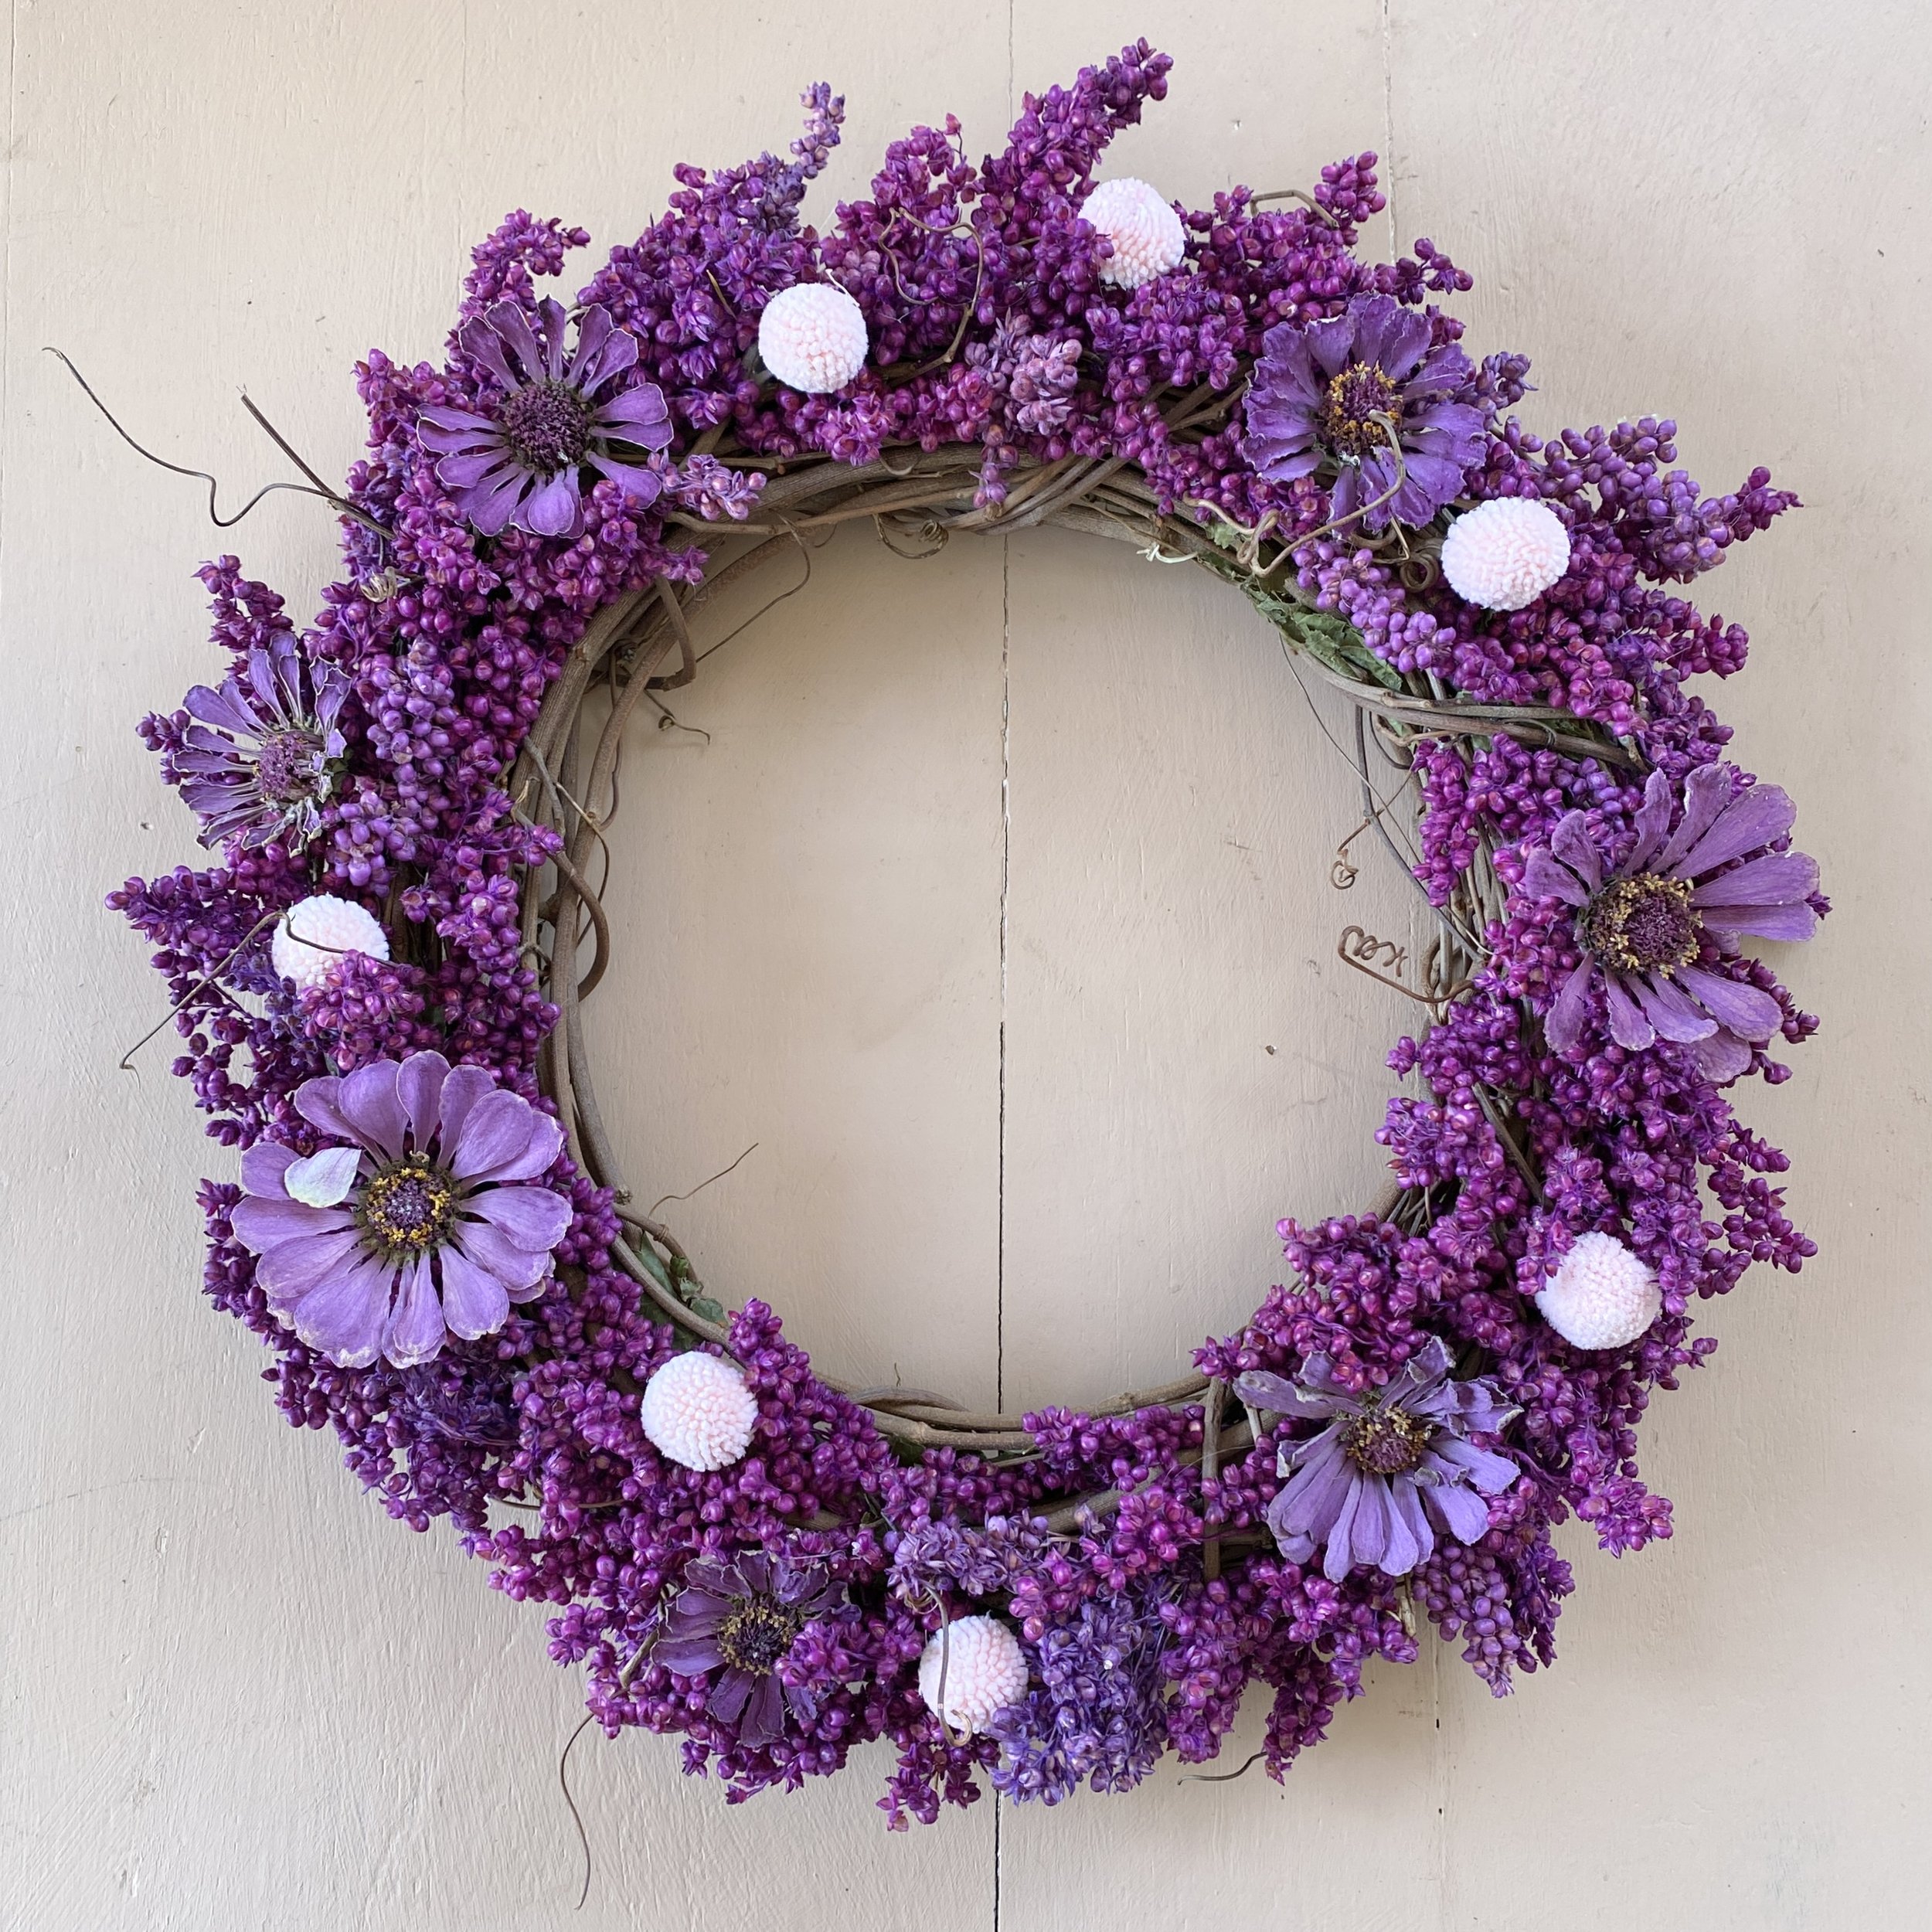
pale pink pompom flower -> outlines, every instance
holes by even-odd
[[[1442,570],[1451,588],[1466,602],[1487,609],[1508,612],[1524,607],[1562,578],[1569,566],[1570,546],[1568,530],[1556,512],[1538,498],[1504,498],[1485,501],[1454,519],[1443,541]]]
[[[1655,1272],[1614,1236],[1590,1231],[1578,1236],[1546,1286],[1536,1294],[1537,1306],[1549,1325],[1574,1346],[1589,1351],[1621,1348],[1639,1338],[1656,1320],[1662,1304]]]
[[[1005,1624],[990,1616],[976,1615],[954,1620],[930,1638],[921,1655],[917,1679],[922,1699],[954,1733],[971,1735],[985,1731],[998,1711],[1023,1699],[1029,1678],[1027,1662],[1018,1638]]]
[[[383,962],[390,959],[389,944],[383,926],[361,905],[331,894],[318,894],[300,900],[277,921],[270,944],[272,964],[277,974],[304,991],[321,987],[343,957],[356,953]]]
[[[696,1351],[677,1355],[651,1376],[640,1404],[640,1422],[648,1438],[670,1461],[700,1472],[712,1472],[739,1461],[750,1445],[759,1413],[757,1401],[736,1366],[710,1353]]]
[[[1150,184],[1134,178],[1121,178],[1098,183],[1081,204],[1078,216],[1109,239],[1113,253],[1100,269],[1102,281],[1131,290],[1177,268],[1185,257],[1185,234],[1176,210]]]
[[[831,283],[800,283],[773,295],[760,317],[758,351],[767,369],[781,384],[807,394],[828,393],[844,388],[863,369],[869,349],[866,327],[859,305],[842,287]]]

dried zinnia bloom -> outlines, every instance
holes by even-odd
[[[1717,952],[1745,934],[1788,941],[1809,938],[1818,920],[1808,901],[1819,884],[1816,862],[1804,853],[1763,852],[1789,831],[1796,809],[1781,788],[1761,784],[1740,791],[1733,767],[1707,764],[1686,779],[1682,819],[1671,832],[1674,789],[1662,772],[1651,773],[1634,819],[1635,840],[1614,868],[1580,811],[1566,815],[1544,846],[1526,854],[1523,889],[1571,905],[1583,958],[1559,991],[1544,1024],[1548,1043],[1558,1053],[1570,1053],[1583,1039],[1592,982],[1602,978],[1611,1038],[1628,1050],[1641,1050],[1660,1038],[1692,1046],[1699,1070],[1714,1081],[1733,1078],[1750,1066],[1753,1044],[1768,1041],[1782,1016],[1770,994],[1709,969]]]
[[[1475,372],[1468,356],[1454,342],[1431,346],[1428,318],[1379,294],[1355,297],[1342,315],[1305,325],[1280,323],[1265,333],[1246,406],[1243,453],[1260,476],[1284,482],[1332,468],[1332,515],[1338,522],[1358,515],[1369,530],[1379,530],[1393,519],[1412,526],[1424,524],[1459,493],[1465,473],[1481,451],[1484,418],[1474,406],[1447,399]]]
[[[806,1624],[840,1609],[846,1600],[845,1589],[822,1564],[798,1563],[759,1552],[727,1561],[709,1557],[694,1559],[685,1566],[683,1587],[670,1606],[664,1631],[651,1649],[651,1661],[685,1678],[721,1672],[706,1693],[706,1715],[723,1725],[735,1726],[740,1743],[750,1750],[770,1746],[782,1736],[787,1709],[802,1723],[816,1716],[816,1699],[807,1687],[784,1682],[778,1669]]]
[[[305,1158],[279,1142],[257,1141],[242,1158],[243,1196],[231,1216],[235,1235],[259,1256],[256,1276],[272,1310],[304,1341],[341,1366],[366,1367],[380,1355],[400,1367],[427,1362],[440,1352],[447,1333],[474,1339],[501,1328],[512,1304],[540,1294],[572,1213],[567,1198],[535,1182],[554,1165],[563,1143],[557,1123],[474,1066],[451,1066],[440,1053],[420,1051],[403,1061],[377,1060],[346,1076],[310,1079],[295,1092],[296,1108],[333,1141]]]
[[[441,454],[436,474],[454,493],[455,505],[480,533],[494,536],[510,523],[539,536],[576,538],[583,528],[580,468],[587,464],[617,483],[641,506],[655,502],[663,485],[657,472],[612,454],[614,445],[655,451],[668,447],[674,434],[662,392],[654,383],[638,383],[598,403],[597,393],[634,366],[639,352],[634,337],[616,328],[604,308],[589,306],[580,314],[574,353],[565,354],[566,311],[554,299],[539,304],[536,328],[516,303],[502,301],[464,325],[458,337],[465,352],[505,393],[495,417],[444,405],[423,410],[418,432],[423,447]]]
[[[349,680],[332,664],[306,660],[292,638],[279,632],[248,652],[246,662],[215,689],[198,685],[187,693],[184,706],[193,719],[171,760],[185,801],[204,821],[199,841],[210,848],[238,837],[244,848],[256,848],[278,838],[297,852],[320,829],[321,809],[332,791],[335,765],[345,753],[345,740],[338,719],[351,689]]]
[[[1519,1474],[1513,1461],[1467,1440],[1471,1433],[1495,1434],[1517,1413],[1487,1379],[1450,1379],[1451,1351],[1435,1336],[1384,1388],[1356,1393],[1336,1382],[1328,1357],[1311,1355],[1295,1383],[1263,1371],[1240,1376],[1234,1391],[1250,1407],[1301,1419],[1326,1420],[1329,1426],[1308,1440],[1283,1443],[1278,1454],[1278,1473],[1289,1478],[1270,1505],[1266,1519],[1284,1556],[1301,1565],[1325,1549],[1324,1573],[1337,1583],[1356,1567],[1374,1564],[1389,1577],[1406,1575],[1434,1552],[1437,1525],[1466,1545],[1477,1542],[1488,1528],[1485,1496],[1502,1493]]]

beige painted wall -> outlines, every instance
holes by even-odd
[[[0,1921],[22,1928],[1906,1927],[1923,1923],[1927,1601],[1926,277],[1929,33],[1916,7],[1430,5],[1429,0],[964,1],[947,9],[321,0],[12,0],[3,498],[7,1111]],[[798,1798],[730,1810],[641,1736],[583,1749],[577,1777],[599,1864],[580,1917],[576,1845],[555,1788],[577,1687],[546,1659],[539,1614],[505,1604],[443,1535],[390,1525],[343,1471],[329,1440],[294,1435],[272,1413],[255,1343],[199,1298],[193,1186],[228,1169],[151,1047],[135,1075],[118,1053],[157,1013],[156,989],[105,888],[189,855],[185,818],[131,735],[209,665],[194,562],[226,543],[306,612],[328,568],[327,528],[311,507],[281,498],[230,539],[212,536],[192,488],[140,468],[89,418],[42,344],[65,346],[159,447],[250,486],[277,472],[235,400],[243,382],[322,468],[339,471],[359,440],[351,360],[369,345],[433,354],[465,252],[508,206],[633,235],[660,206],[674,160],[727,163],[789,139],[804,83],[829,77],[849,99],[847,141],[817,209],[860,185],[888,139],[951,108],[976,155],[998,143],[1019,94],[1144,32],[1178,56],[1172,99],[1114,151],[1131,170],[1197,203],[1235,180],[1305,183],[1321,162],[1365,145],[1393,158],[1393,236],[1430,234],[1477,274],[1471,338],[1537,359],[1543,430],[1648,409],[1682,423],[1684,457],[1709,487],[1764,460],[1810,505],[1737,556],[1707,594],[1758,641],[1750,672],[1722,699],[1745,764],[1788,784],[1839,914],[1789,970],[1826,1030],[1777,1092],[1753,1093],[1751,1115],[1793,1153],[1792,1201],[1824,1252],[1800,1279],[1757,1275],[1709,1315],[1723,1346],[1713,1371],[1663,1402],[1647,1433],[1650,1470],[1679,1504],[1675,1541],[1621,1566],[1570,1534],[1581,1584],[1561,1628],[1562,1660],[1493,1704],[1452,1655],[1376,1673],[1287,1786],[1181,1784],[1170,1768],[1128,1798],[948,1815],[935,1830],[888,1838],[872,1804],[883,1760]],[[1400,889],[1372,866],[1342,901],[1325,882],[1353,794],[1267,638],[1212,590],[1051,532],[911,566],[842,540],[817,582],[710,665],[679,708],[712,740],[641,736],[630,764],[619,970],[591,1012],[633,1165],[668,1192],[760,1143],[730,1180],[689,1204],[679,1224],[728,1295],[770,1292],[829,1366],[933,1377],[974,1400],[1097,1393],[1176,1362],[1202,1333],[1230,1325],[1277,1265],[1270,1227],[1282,1214],[1366,1202],[1376,1186],[1381,1055],[1406,1010],[1331,956],[1344,920],[1406,918]]]

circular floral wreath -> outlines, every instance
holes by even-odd
[[[1382,206],[1370,154],[1325,168],[1311,195],[1230,193],[1183,213],[1141,182],[1093,178],[1107,142],[1164,91],[1169,61],[1141,43],[1026,104],[1005,150],[974,168],[954,121],[913,131],[825,235],[800,224],[801,197],[837,140],[842,104],[816,86],[791,159],[679,174],[669,211],[564,305],[534,289],[587,235],[517,213],[478,248],[444,366],[362,363],[371,452],[335,493],[347,566],[305,631],[230,556],[203,569],[227,674],[141,727],[221,859],[114,893],[170,981],[185,1075],[240,1176],[204,1185],[209,1297],[263,1338],[287,1417],[335,1430],[392,1515],[420,1529],[446,1514],[509,1594],[552,1604],[551,1654],[586,1668],[597,1721],[682,1733],[685,1769],[715,1771],[734,1798],[841,1768],[855,1745],[889,1736],[900,1753],[881,1803],[895,1827],[993,1787],[1022,1800],[1131,1787],[1162,1757],[1214,1758],[1251,1679],[1274,1689],[1264,1755],[1277,1777],[1378,1656],[1411,1661],[1426,1618],[1496,1692],[1544,1663],[1572,1575],[1551,1532],[1572,1512],[1615,1554],[1670,1533],[1669,1505],[1639,1479],[1635,1429],[1650,1395],[1710,1353],[1689,1312],[1760,1260],[1794,1270],[1815,1250],[1783,1215],[1781,1155],[1736,1121],[1726,1090],[1815,1029],[1742,940],[1801,940],[1827,909],[1784,794],[1724,761],[1730,735],[1685,680],[1741,666],[1747,638],[1675,592],[1795,501],[1758,469],[1736,495],[1701,498],[1655,419],[1536,440],[1509,413],[1528,387],[1520,355],[1471,359],[1431,296],[1471,284],[1429,241],[1391,266],[1357,260],[1358,230]],[[669,1230],[636,1210],[597,1114],[579,1008],[602,972],[611,935],[592,885],[623,726],[640,699],[694,673],[690,614],[723,583],[861,517],[899,549],[1053,520],[1226,578],[1356,709],[1358,749],[1409,767],[1420,791],[1419,882],[1437,916],[1429,1026],[1389,1056],[1414,1084],[1379,1131],[1398,1189],[1379,1212],[1281,1228],[1291,1277],[1178,1381],[1086,1410],[975,1415],[927,1390],[843,1388],[815,1372],[761,1301],[725,1315]],[[590,691],[611,694],[600,733],[581,727]]]

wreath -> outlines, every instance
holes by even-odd
[[[1679,591],[1796,501],[1757,469],[1735,494],[1707,498],[1675,463],[1674,424],[1648,417],[1538,440],[1510,413],[1529,386],[1521,355],[1471,355],[1440,305],[1471,279],[1427,240],[1392,265],[1358,258],[1360,228],[1383,206],[1371,153],[1325,168],[1309,194],[1230,192],[1186,212],[1139,180],[1094,178],[1109,140],[1165,93],[1170,61],[1142,43],[1026,104],[1005,149],[974,167],[954,121],[913,131],[822,236],[799,213],[838,134],[843,103],[818,85],[790,158],[679,175],[668,212],[566,304],[536,289],[588,236],[518,212],[479,247],[442,364],[361,363],[369,447],[338,492],[303,472],[339,519],[345,568],[305,629],[230,556],[203,568],[226,674],[141,727],[219,862],[128,884],[110,899],[155,947],[196,1097],[240,1173],[204,1184],[209,1298],[260,1336],[287,1419],[334,1430],[390,1515],[420,1530],[447,1515],[503,1591],[549,1605],[551,1655],[585,1669],[595,1722],[682,1734],[685,1769],[717,1775],[733,1798],[831,1772],[882,1736],[900,1752],[880,1803],[896,1828],[992,1787],[1020,1800],[1131,1787],[1162,1757],[1214,1759],[1252,1679],[1273,1690],[1263,1756],[1277,1778],[1379,1657],[1410,1662],[1430,1624],[1496,1692],[1548,1662],[1571,1573],[1551,1533],[1573,1513],[1615,1555],[1671,1532],[1636,1459],[1646,1403],[1714,1349],[1691,1314],[1760,1260],[1794,1270],[1815,1249],[1784,1217],[1780,1155],[1737,1121],[1730,1090],[1816,1028],[1745,942],[1802,940],[1827,908],[1784,793],[1726,761],[1730,733],[1686,681],[1740,668],[1747,640]],[[612,832],[616,749],[638,705],[694,675],[693,614],[723,588],[861,519],[909,555],[965,533],[1056,523],[1225,579],[1355,710],[1356,753],[1405,767],[1420,791],[1417,882],[1434,913],[1427,1024],[1389,1056],[1410,1084],[1379,1130],[1395,1189],[1374,1213],[1281,1227],[1288,1279],[1173,1382],[1087,1409],[979,1414],[920,1389],[845,1387],[815,1372],[762,1300],[726,1313],[670,1228],[641,1212],[599,1113],[583,1015],[614,942],[593,879]]]

